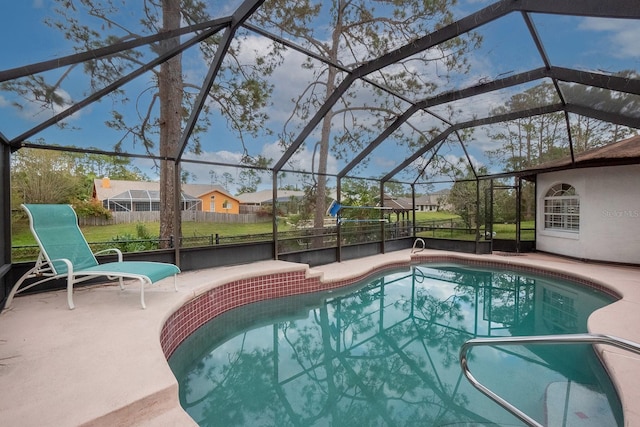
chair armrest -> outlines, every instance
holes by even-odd
[[[98,255],[108,253],[114,252],[117,253],[118,258],[118,262],[122,262],[123,260],[123,256],[121,250],[120,250],[116,248],[111,248],[103,250],[94,253],[94,255]]]

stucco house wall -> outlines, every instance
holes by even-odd
[[[570,169],[562,171],[538,174],[536,187],[537,207],[537,215],[536,248],[541,251],[588,260],[640,264],[640,165],[628,165],[591,168]],[[570,184],[575,188],[580,200],[580,226],[578,232],[547,230],[544,226],[544,199],[547,192],[552,186],[561,183]]]
[[[202,211],[235,214],[239,213],[239,200],[217,190],[214,190],[197,196],[202,202]]]

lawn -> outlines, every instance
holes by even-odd
[[[226,223],[182,222],[182,232],[184,237],[192,237],[218,235],[225,237],[268,233],[272,233],[272,222],[268,221],[260,223],[250,224]],[[135,223],[98,226],[86,226],[80,227],[88,242],[111,242],[115,237],[129,235],[136,236],[139,225],[144,227],[150,236],[159,236],[159,222],[151,222],[147,223]],[[29,229],[28,219],[24,218],[14,219],[12,225],[12,246],[20,246],[35,245],[36,243]],[[458,217],[457,215],[445,212],[416,212],[416,221],[433,220],[444,220]],[[280,221],[278,227],[279,231],[287,231],[292,228],[284,221]]]
[[[475,229],[467,230],[460,224],[454,224],[452,229],[445,221],[439,227],[417,233],[418,237],[433,238],[440,238],[460,240],[475,240]],[[516,240],[516,224],[493,224],[494,239]],[[521,240],[526,241],[531,241],[535,240],[535,221],[521,221]],[[484,225],[480,230],[481,239],[484,237]]]
[[[184,237],[208,236],[217,234],[221,236],[232,236],[271,233],[273,224],[269,222],[250,224],[215,223],[194,222],[182,222],[182,232]],[[159,222],[150,222],[148,223],[138,223],[120,224],[100,226],[85,226],[81,227],[83,233],[88,242],[107,242],[111,241],[118,236],[124,236],[126,235],[137,236],[138,227],[142,225],[151,236],[159,236]],[[29,229],[28,220],[27,219],[16,221],[12,224],[12,246],[18,246],[35,245],[36,243]],[[289,226],[283,225],[278,228],[287,231]]]
[[[182,233],[185,238],[194,237],[212,236],[229,237],[247,235],[263,234],[272,232],[272,222],[266,222],[250,224],[224,223],[182,222]],[[110,242],[119,236],[138,236],[138,228],[142,226],[149,236],[159,236],[159,223],[154,221],[149,223],[136,223],[99,226],[85,226],[81,227],[88,242]],[[13,220],[12,227],[12,247],[36,245],[36,243],[29,229],[27,218]],[[418,234],[424,237],[434,237],[473,240],[475,236],[475,231],[470,234],[463,230],[452,230],[447,228]],[[416,222],[441,221],[460,220],[459,216],[446,212],[416,212]],[[506,239],[515,239],[515,224],[494,224],[494,229],[497,238]],[[534,240],[534,221],[522,222],[522,240]],[[279,231],[288,231],[292,227],[282,220],[279,224]]]

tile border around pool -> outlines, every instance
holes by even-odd
[[[419,263],[460,263],[477,267],[507,268],[512,270],[567,280],[601,291],[617,299],[621,299],[621,295],[605,285],[581,276],[547,268],[538,268],[507,260],[501,261],[472,258],[461,255],[426,255],[412,254],[410,261],[391,262],[382,264],[350,278],[325,282],[317,275],[309,275],[310,269],[288,272],[260,275],[234,280],[209,290],[187,302],[170,315],[161,329],[160,342],[164,355],[168,360],[177,348],[186,338],[211,319],[237,307],[265,300],[344,287],[357,282],[371,275],[390,269],[406,267]]]

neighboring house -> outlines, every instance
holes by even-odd
[[[101,202],[107,208],[112,211],[160,211],[159,182],[112,180],[108,178],[94,179],[93,198]],[[204,184],[182,184],[182,210],[202,211],[235,214],[239,213],[239,200],[227,192],[220,186]]]
[[[416,197],[416,211],[426,212],[447,211],[451,210],[452,206],[448,202],[449,190],[445,189],[426,195]]]
[[[536,180],[536,250],[587,260],[640,264],[640,168],[640,135],[628,139],[576,155],[574,164],[569,158],[546,163],[525,171],[524,179]]]
[[[438,211],[439,206],[437,200],[431,195],[423,195],[416,198],[416,211],[423,212],[433,212]]]
[[[448,190],[441,190],[441,191],[426,195],[417,196],[415,199],[415,209],[419,212],[433,212],[447,210],[451,207],[447,202]],[[384,205],[400,211],[403,210],[412,210],[413,205],[412,198],[408,197],[397,197],[385,196]]]
[[[229,193],[222,187],[218,185],[202,184],[182,184],[182,190],[186,193],[194,196],[201,200],[202,204],[202,211],[211,212],[235,214],[239,213],[240,202],[238,197],[234,196]]]
[[[255,211],[261,208],[267,208],[273,205],[273,192],[270,188],[269,190],[264,190],[253,193],[246,193],[236,196],[243,207],[247,207],[247,211]],[[276,202],[280,211],[286,213],[299,213],[299,206],[305,195],[305,191],[283,190],[277,190],[277,197]]]
[[[247,193],[239,194],[237,197],[241,204],[245,205],[254,206],[273,205],[273,191],[269,189],[251,193]],[[300,200],[304,197],[305,193],[304,191],[283,190],[277,190],[277,203],[285,203],[295,199]]]

